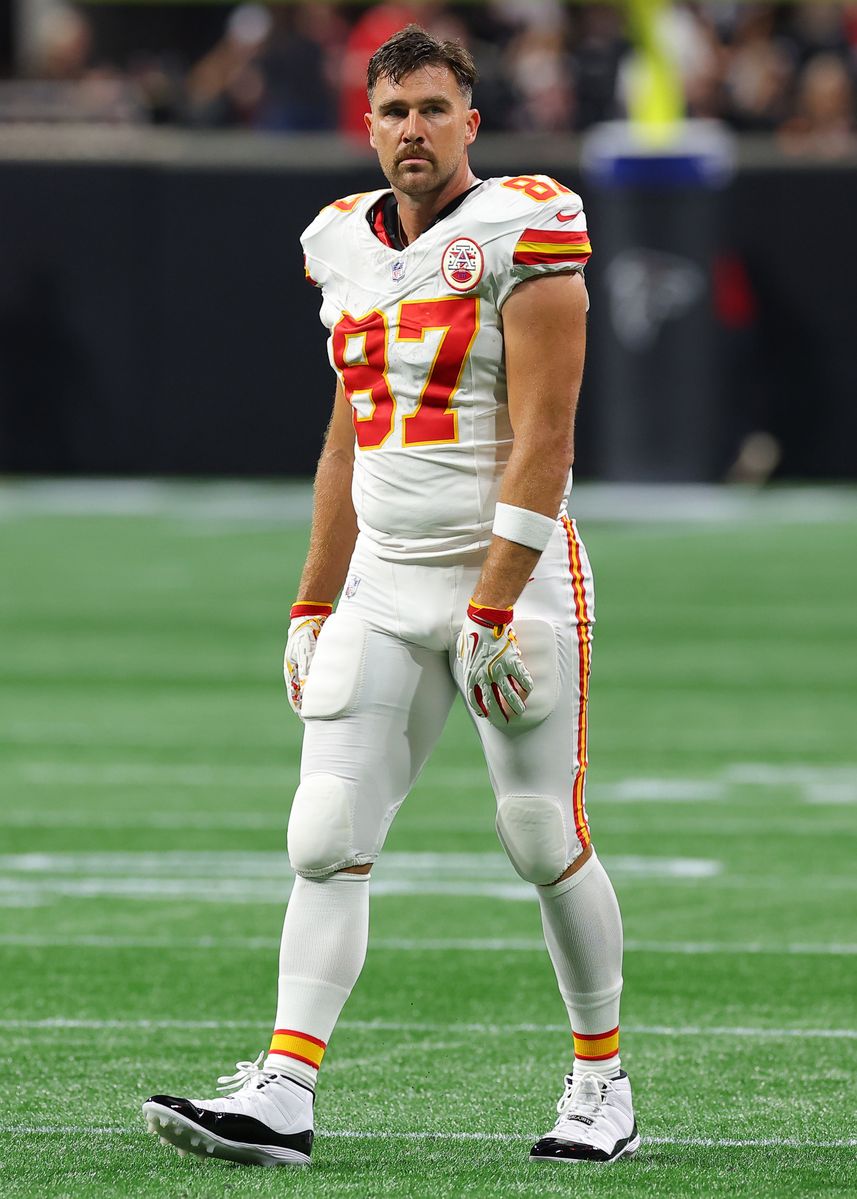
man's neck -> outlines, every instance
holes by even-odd
[[[478,182],[466,160],[460,169],[440,191],[421,196],[410,196],[392,187],[398,205],[399,221],[405,244],[410,244],[428,229],[438,214],[457,197],[472,187]]]

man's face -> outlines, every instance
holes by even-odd
[[[406,76],[397,85],[384,76],[378,80],[372,100],[372,110],[365,118],[372,146],[377,152],[382,170],[391,185],[407,195],[418,196],[440,191],[455,174],[461,164],[466,148],[475,138],[479,122],[479,112],[469,108],[452,71],[446,66],[436,65],[421,68]]]

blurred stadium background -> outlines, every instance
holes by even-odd
[[[857,676],[857,5],[496,0],[483,3],[334,4],[88,3],[17,0],[0,11],[0,1054],[0,1192],[28,1197],[270,1193],[269,1175],[173,1158],[143,1137],[137,1103],[154,1089],[207,1095],[216,1076],[266,1043],[282,904],[289,887],[283,837],[300,744],[278,677],[283,635],[305,548],[312,473],[333,390],[314,293],[304,281],[297,235],[323,203],[378,184],[377,165],[359,133],[368,52],[409,19],[468,42],[482,71],[477,174],[549,173],[583,193],[592,233],[590,352],[580,415],[574,503],[599,586],[588,801],[596,842],[617,883],[628,935],[623,1055],[636,1084],[645,1147],[634,1165],[605,1177],[574,1176],[577,1194],[832,1195],[855,1187]],[[527,1168],[526,1136],[545,1127],[569,1047],[533,904],[497,849],[485,770],[459,705],[435,758],[397,820],[375,877],[374,936],[366,969],[324,1065],[316,1166],[278,1185],[317,1195],[542,1195],[566,1193],[567,1181]]]
[[[595,314],[577,461],[581,479],[708,481],[730,478],[852,478],[857,470],[857,353],[853,335],[857,272],[843,267],[857,259],[857,6],[830,4],[560,4],[553,0],[504,0],[492,3],[385,5],[66,4],[61,0],[20,0],[6,9],[0,108],[0,380],[0,469],[13,472],[306,475],[313,469],[331,386],[313,299],[305,292],[297,237],[310,215],[333,197],[376,186],[378,170],[362,136],[363,72],[370,49],[412,16],[471,45],[483,74],[477,98],[485,123],[473,159],[482,174],[551,173],[584,193],[598,254],[590,274]],[[671,115],[718,122],[722,137],[705,140],[698,178],[656,172],[618,186],[605,163],[604,125],[630,113],[653,128]]]

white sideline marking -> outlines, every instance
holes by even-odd
[[[0,1019],[0,1028],[27,1031],[69,1029],[94,1031],[117,1030],[153,1031],[206,1029],[213,1030],[263,1031],[270,1028],[270,1022],[230,1020],[204,1021],[160,1019],[118,1020],[79,1019],[58,1017],[29,1020],[21,1019]],[[736,1026],[705,1026],[622,1025],[622,1034],[661,1037],[745,1037],[778,1040],[794,1038],[803,1039],[857,1040],[857,1029],[831,1029],[775,1028]],[[339,1029],[369,1032],[389,1032],[473,1034],[504,1036],[514,1033],[569,1034],[568,1024],[506,1023],[365,1021],[344,1019],[337,1023]]]
[[[652,1145],[709,1148],[759,1148],[832,1149],[851,1148],[857,1145],[857,1138],[846,1138],[824,1141],[807,1141],[796,1137],[764,1138],[648,1137],[643,1136],[642,1145]],[[317,1129],[317,1135],[322,1138],[351,1139],[380,1141],[392,1139],[411,1141],[469,1141],[534,1142],[540,1134],[444,1131],[365,1131]],[[142,1126],[68,1125],[16,1125],[0,1126],[7,1135],[25,1136],[30,1135],[114,1135],[145,1136]]]
[[[38,934],[0,934],[0,946],[41,948],[74,947],[110,950],[115,949],[196,950],[226,949],[236,951],[271,953],[278,948],[279,942],[273,938],[167,938],[123,937],[95,934],[49,936]],[[760,943],[700,942],[680,942],[625,939],[624,948],[628,952],[698,955],[718,954],[812,956],[857,956],[857,943],[796,943],[781,945]],[[544,942],[538,938],[436,939],[427,940],[378,937],[370,942],[370,950],[410,952],[433,951],[496,952],[545,952]]]
[[[79,516],[125,516],[156,517],[204,524],[229,520],[285,524],[309,522],[312,506],[312,486],[307,480],[276,483],[234,482],[163,481],[144,478],[103,480],[82,478],[70,480],[26,479],[5,480],[0,487],[0,519],[21,519],[40,514],[68,518]],[[777,485],[756,489],[714,484],[628,484],[585,482],[574,484],[573,515],[584,521],[680,525],[691,524],[742,524],[784,525],[851,522],[857,514],[857,489],[850,487],[800,486]]]

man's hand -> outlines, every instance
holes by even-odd
[[[292,605],[288,637],[284,655],[284,676],[289,704],[295,713],[300,715],[303,691],[323,624],[332,611],[332,605],[320,603],[299,603]]]
[[[533,687],[533,681],[523,661],[511,623],[512,611],[484,607],[471,603],[457,642],[457,656],[462,667],[466,700],[478,717],[488,719],[492,725],[502,729],[516,716],[523,714],[527,698]]]

